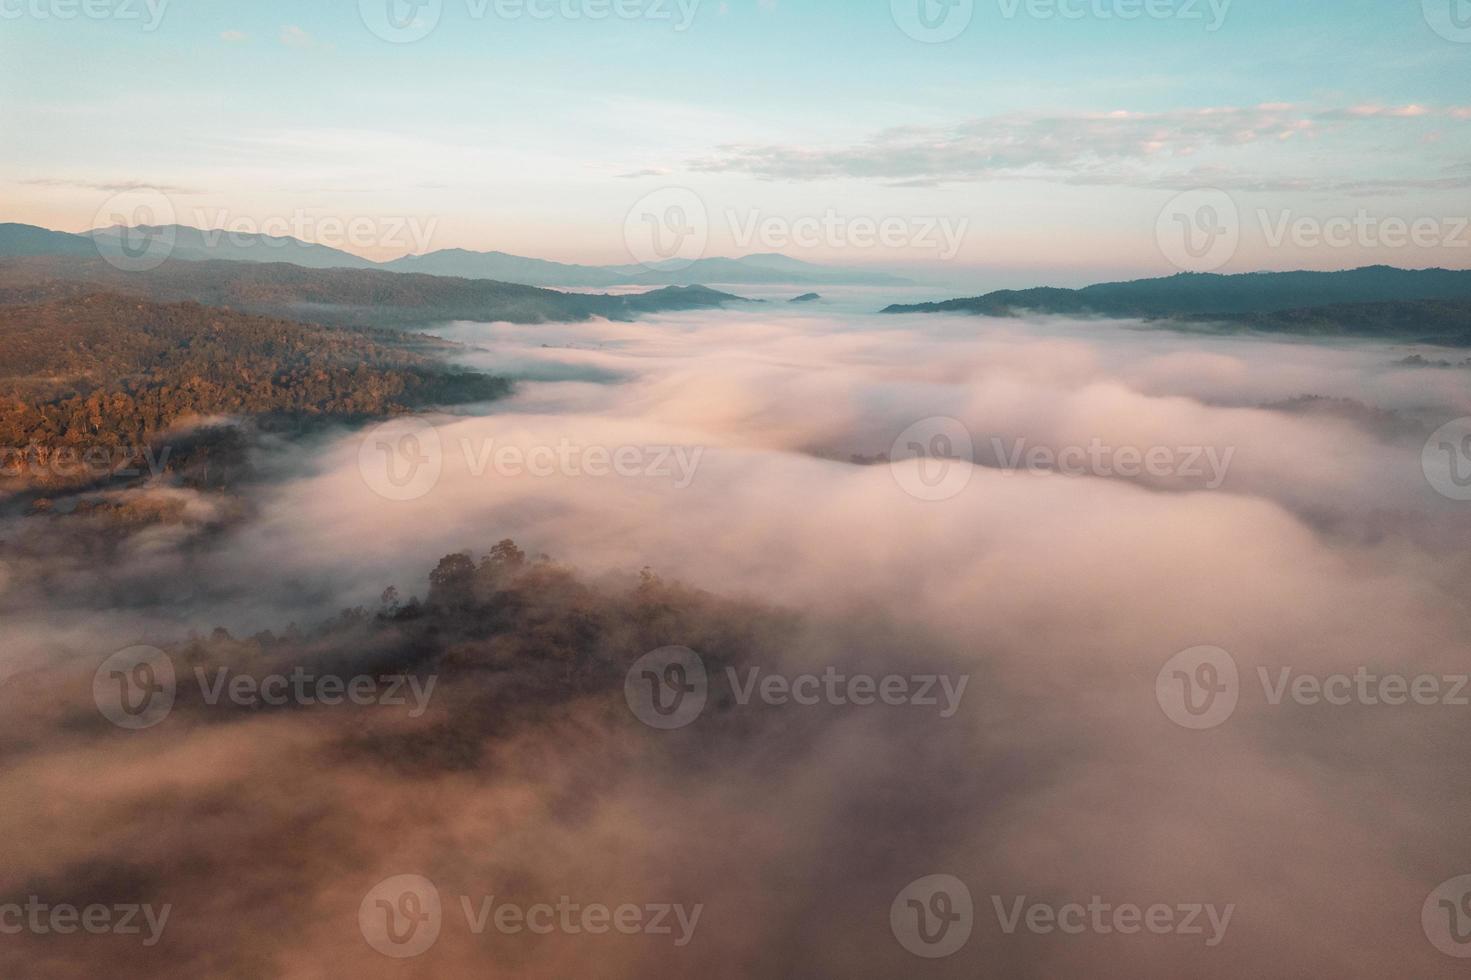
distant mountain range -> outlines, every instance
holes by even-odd
[[[909,280],[879,272],[814,264],[775,254],[760,254],[737,258],[703,258],[690,264],[594,266],[567,264],[503,253],[448,249],[377,263],[331,247],[304,242],[296,238],[200,229],[182,225],[142,226],[138,229],[154,235],[173,234],[171,258],[189,261],[223,260],[261,262],[283,262],[310,268],[374,269],[554,287],[593,288],[706,284],[905,285]],[[0,225],[0,258],[107,253],[123,246],[125,228],[114,227],[73,234],[13,223]]]
[[[1471,345],[1471,270],[1403,270],[1381,265],[1337,272],[1294,272],[1227,275],[1185,273],[1165,278],[1099,284],[1079,289],[1042,288],[998,291],[975,297],[929,303],[888,306],[884,313],[929,313],[950,312],[1007,317],[1029,313],[1167,320],[1204,327],[1211,324],[1264,331],[1309,335],[1379,337],[1438,344]]]
[[[700,286],[666,287],[628,295],[564,292],[505,282],[387,272],[380,269],[314,269],[292,264],[231,261],[170,261],[152,271],[122,272],[94,254],[89,258],[47,255],[0,260],[0,305],[30,304],[104,293],[168,303],[191,301],[207,306],[323,324],[362,328],[421,326],[453,320],[500,321],[524,323],[583,320],[596,316],[627,321],[649,313],[716,308],[745,301],[741,297]]]

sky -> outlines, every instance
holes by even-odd
[[[255,0],[0,0],[0,218],[72,231],[164,214],[184,224],[291,234],[377,259],[441,248],[492,249],[568,262],[617,263],[644,258],[636,239],[646,222],[697,224],[700,255],[779,252],[808,261],[903,268],[989,284],[1073,284],[1126,274],[1390,265],[1471,268],[1471,5],[1464,0],[1388,3],[1383,0],[794,0]]]

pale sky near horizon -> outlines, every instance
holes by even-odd
[[[1183,191],[1218,189],[1239,209],[1240,242],[1221,271],[1366,265],[1471,267],[1471,142],[1471,4],[1464,0],[1030,0],[740,0],[418,0],[297,0],[0,0],[0,218],[74,231],[90,228],[116,194],[153,187],[184,225],[274,229],[377,258],[436,248],[494,249],[568,262],[627,263],[626,217],[642,198],[669,186],[691,190],[705,210],[710,256],[776,251],[811,261],[936,269],[1008,283],[1077,281],[1176,270],[1160,241],[1160,212]],[[864,224],[895,231],[888,246],[865,241]],[[946,41],[927,43],[920,3]],[[356,221],[363,234],[345,240],[338,224]],[[800,218],[816,238],[785,235]]]

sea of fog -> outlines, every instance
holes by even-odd
[[[1296,677],[1450,678],[1471,668],[1471,514],[1425,457],[1432,432],[1471,411],[1467,371],[1401,365],[1415,347],[1163,331],[1135,322],[876,314],[887,303],[943,297],[925,289],[819,288],[820,302],[789,304],[801,286],[741,291],[767,302],[621,323],[443,325],[465,364],[522,378],[509,400],[262,451],[272,480],[249,490],[250,518],[206,539],[177,526],[137,534],[108,567],[89,567],[60,546],[51,566],[0,567],[8,666],[92,660],[137,642],[163,644],[222,625],[238,635],[323,620],[392,586],[413,595],[441,556],[510,539],[597,577],[652,568],[661,577],[798,611],[804,627],[759,655],[770,672],[938,673],[968,681],[955,709],[820,704],[795,740],[752,735],[747,749],[669,778],[648,776],[616,748],[660,736],[637,725],[527,744],[538,777],[490,790],[447,776],[357,788],[382,847],[319,871],[321,921],[286,931],[281,942],[360,976],[435,976],[471,969],[486,950],[461,933],[442,940],[434,959],[400,964],[381,958],[331,912],[357,885],[411,868],[436,848],[478,860],[520,849],[556,887],[609,896],[693,895],[705,912],[688,946],[559,934],[516,948],[514,975],[777,976],[1450,976],[1455,963],[1427,942],[1421,907],[1436,884],[1471,870],[1463,741],[1468,713],[1444,686],[1426,703],[1295,698]],[[934,874],[963,882],[974,902],[968,943],[945,960],[918,960],[896,934],[896,895]],[[1202,930],[1038,929],[1013,913],[1037,903],[1160,906],[1196,906]],[[56,800],[122,813],[128,788],[110,777],[88,788],[81,754],[46,769]],[[1229,713],[1172,700],[1175,683],[1222,681],[1220,653],[1237,673]],[[175,789],[203,779],[219,746],[207,741],[170,759]],[[83,826],[56,814],[55,864],[86,860]],[[130,780],[159,779],[145,759],[129,758]],[[7,817],[13,849],[34,814]],[[597,787],[575,805],[564,796],[581,779]],[[276,745],[265,721],[251,745]]]

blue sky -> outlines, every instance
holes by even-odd
[[[418,12],[422,39],[391,44],[367,26],[395,1],[206,0],[91,0],[94,16],[59,17],[82,0],[0,0],[0,125],[10,137],[0,158],[4,218],[80,231],[117,193],[156,187],[183,223],[249,226],[275,220],[308,235],[323,220],[375,222],[382,232],[349,248],[379,258],[424,246],[496,249],[568,261],[627,262],[626,216],[644,196],[670,186],[691,190],[705,207],[710,255],[775,250],[814,261],[943,267],[1003,280],[1076,281],[1114,273],[1172,271],[1157,239],[1158,216],[1179,193],[1221,189],[1240,207],[1241,242],[1225,269],[1356,265],[1360,261],[1471,267],[1453,220],[1471,210],[1471,41],[1435,11],[1467,0],[1346,0],[1149,0],[1151,17],[1143,0],[980,0],[949,12],[955,39],[927,44],[901,29],[916,0],[617,0],[625,16],[589,17],[615,0],[527,0],[544,18],[510,0],[433,0]],[[1326,247],[1279,231],[1304,218],[1449,222],[1433,246],[1389,247],[1359,230],[1348,247]],[[805,218],[840,230],[797,246],[737,232],[759,218],[775,227]],[[856,219],[909,223],[912,240],[881,246],[856,244],[841,231]],[[965,229],[953,256],[920,234],[926,220]],[[425,233],[412,242],[382,229],[411,220]]]

